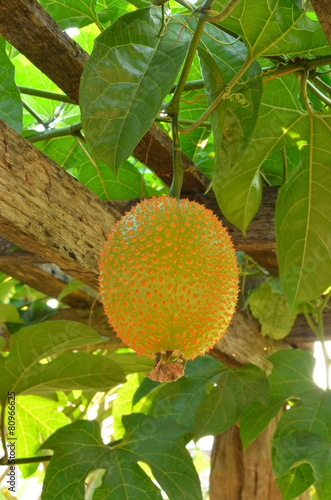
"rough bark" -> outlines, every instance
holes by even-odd
[[[5,239],[0,237],[0,271],[12,277],[22,283],[26,284],[50,297],[57,298],[60,293],[70,280],[70,277],[61,271],[59,267],[53,264],[48,264],[45,259],[35,254],[32,254],[23,250],[17,250],[12,252],[13,245]],[[83,309],[90,308],[94,301],[93,297],[76,289],[61,301],[73,308]]]
[[[232,361],[234,367],[248,363],[252,363],[258,366],[268,374],[272,371],[272,365],[267,358],[277,351],[283,349],[288,349],[289,345],[284,341],[276,341],[261,336],[259,332],[259,325],[258,321],[251,317],[247,312],[238,308],[232,319],[227,331],[219,342],[215,344],[214,348],[209,353],[230,365]]]
[[[311,3],[319,20],[322,27],[330,45],[331,45],[331,5],[330,0],[311,0]]]
[[[80,77],[88,57],[87,53],[74,41],[67,35],[36,0],[2,0],[0,12],[0,34],[64,91],[68,95],[78,103]]]
[[[236,425],[219,435],[215,436],[211,459],[210,490],[210,500],[282,500],[282,496],[278,488],[273,475],[270,457],[271,455],[271,441],[280,417],[276,417],[254,442],[250,444],[244,453],[239,433],[239,427]],[[310,496],[309,491],[297,497],[297,500],[309,500]]]
[[[0,127],[0,235],[28,251],[42,256],[49,262],[57,264],[62,270],[93,288],[97,287],[97,276],[98,262],[101,248],[115,222],[121,217],[116,207],[105,203],[97,196],[86,188],[7,125],[1,122]]]

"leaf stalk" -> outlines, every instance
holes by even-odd
[[[58,101],[76,105],[78,105],[78,103],[74,101],[68,96],[64,94],[57,93],[44,90],[31,88],[23,86],[18,86],[19,91],[23,94],[24,94],[36,97],[40,97]]]
[[[307,70],[302,72],[301,77],[301,95],[304,102],[304,104],[310,116],[313,116],[314,112],[314,111],[309,100],[307,93],[307,88],[308,76],[309,72]]]
[[[318,89],[308,80],[307,81],[307,88],[321,101],[329,107],[331,107],[331,99],[326,96]]]
[[[178,131],[179,127],[178,122],[178,114],[172,115],[173,148],[173,177],[171,186],[169,192],[169,196],[180,200],[180,195],[182,187],[183,181],[183,168],[181,160],[181,150]]]
[[[8,452],[6,443],[5,428],[5,416],[6,404],[1,404],[1,423],[0,421],[1,438],[2,446],[4,451],[4,455],[1,460],[0,463],[3,465],[9,465],[11,464],[7,464],[8,458]]]
[[[207,21],[211,23],[218,23],[224,20],[232,11],[238,4],[241,0],[230,0],[230,1],[224,9],[219,13],[215,15],[210,15],[202,13],[201,16],[203,18]]]

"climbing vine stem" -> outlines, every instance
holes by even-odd
[[[181,151],[179,138],[178,125],[178,114],[174,114],[176,115],[172,115],[172,122],[173,144],[173,176],[172,183],[170,188],[169,195],[179,200],[183,181],[183,168],[181,160]]]
[[[307,91],[308,71],[303,71],[301,75],[301,95],[304,102],[306,108],[310,116],[314,115],[314,111],[308,98]]]
[[[203,30],[206,20],[200,18],[201,14],[199,14],[199,20],[191,42],[185,62],[177,85],[172,99],[165,107],[166,112],[171,116],[179,113],[179,102],[187,80],[195,55],[198,46]],[[206,0],[201,9],[202,10],[205,8],[210,8],[214,0]]]
[[[6,443],[5,428],[5,412],[6,406],[7,405],[3,404],[1,406],[1,421],[0,425],[1,429],[1,438],[2,446],[4,451],[4,455],[1,461],[2,463],[6,464],[8,459],[8,452]]]
[[[224,99],[230,96],[231,91],[234,86],[240,79],[247,70],[254,60],[248,56],[246,60],[240,70],[236,74],[229,84],[226,85],[222,91],[208,108],[192,126],[185,128],[180,127],[179,130],[181,134],[186,135],[191,133],[203,124],[203,123],[217,107]]]

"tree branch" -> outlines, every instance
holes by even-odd
[[[331,4],[329,0],[311,0],[311,3],[320,22],[326,36],[331,47]]]

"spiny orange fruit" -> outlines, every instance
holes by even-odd
[[[111,232],[101,254],[99,283],[104,309],[111,324],[123,342],[135,350],[138,354],[156,359],[156,372],[149,375],[156,380],[173,380],[184,374],[181,362],[203,354],[219,340],[228,327],[235,309],[238,289],[238,271],[235,254],[230,237],[222,224],[211,211],[198,203],[166,197],[154,197],[138,204],[117,223]],[[175,363],[169,363],[176,356]]]

